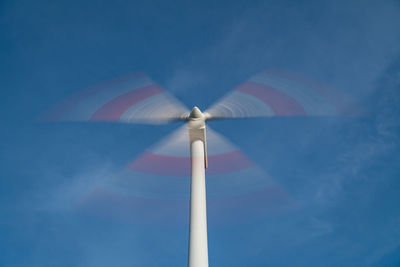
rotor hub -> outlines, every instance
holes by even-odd
[[[195,106],[192,110],[189,116],[190,119],[200,119],[204,117],[204,115],[199,108]]]

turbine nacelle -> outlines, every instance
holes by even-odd
[[[207,118],[207,112],[206,114],[202,113],[200,109],[199,108],[195,106],[187,118],[188,124],[189,137],[191,145],[194,141],[196,141],[201,140],[203,144],[204,148],[204,156],[205,168],[207,168],[207,152],[206,146],[207,148],[206,137],[206,127],[205,122]]]

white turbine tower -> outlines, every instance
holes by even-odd
[[[143,74],[136,74],[120,78],[97,87],[91,87],[63,100],[39,119],[43,121],[108,121],[130,123],[145,123],[156,124],[174,121],[186,121],[189,139],[191,168],[190,173],[190,223],[188,267],[208,267],[208,257],[206,188],[205,171],[208,165],[207,152],[206,121],[214,119],[256,117],[289,116],[321,116],[350,115],[355,114],[354,110],[348,110],[354,106],[346,97],[326,87],[293,74],[274,70],[267,70],[256,75],[229,94],[203,113],[195,106],[190,113],[183,105]],[[162,166],[168,166],[171,162],[157,162]],[[148,160],[152,161],[157,155],[150,155]],[[162,161],[162,157],[157,157],[158,161]]]
[[[205,124],[206,116],[195,106],[188,117],[188,126],[190,145],[191,167],[190,207],[190,217],[189,252],[188,267],[204,267],[208,266],[208,249],[206,203],[205,168],[207,168],[206,139],[206,126]]]

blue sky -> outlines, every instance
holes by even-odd
[[[255,220],[219,223],[209,216],[209,244],[210,266],[400,266],[399,150],[400,53],[400,3],[396,1],[133,1],[23,1],[3,1],[0,5],[0,106],[2,117],[0,152],[0,266],[185,266],[187,259],[188,222],[173,224],[122,221],[65,208],[84,189],[121,169],[126,163],[176,128],[176,125],[158,126],[76,123],[37,124],[33,122],[38,115],[60,99],[77,90],[123,74],[139,71],[145,72],[189,107],[196,105],[204,109],[253,74],[270,67],[302,73],[351,95],[358,100],[369,115],[362,118],[280,118],[211,122],[213,128],[227,137],[288,191],[298,205],[297,209],[277,215],[264,215]]]

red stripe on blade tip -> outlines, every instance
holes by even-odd
[[[142,101],[152,96],[163,93],[163,90],[159,86],[155,85],[147,86],[133,90],[129,92],[119,96],[105,104],[92,115],[90,119],[92,121],[112,121],[119,120],[123,113],[129,109],[129,108],[137,103]]]
[[[272,87],[254,82],[247,82],[237,88],[236,90],[249,94],[261,100],[270,106],[274,112],[276,116],[301,116],[306,115],[304,108],[295,99],[280,91]]]
[[[76,105],[85,99],[100,92],[120,83],[139,78],[146,77],[145,73],[134,73],[126,75],[104,82],[100,84],[83,89],[71,95],[66,97],[60,101],[49,110],[43,113],[38,119],[38,121],[46,122],[53,121],[57,121],[62,119],[62,117]]]

